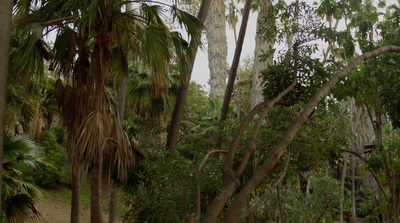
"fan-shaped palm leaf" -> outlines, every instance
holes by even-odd
[[[7,155],[7,160],[13,159],[17,162],[21,161],[30,167],[34,168],[38,168],[40,164],[44,162],[40,155],[40,148],[34,142],[23,136],[19,135],[12,135],[6,134],[4,141],[4,153],[6,157]],[[7,165],[7,162],[4,163]]]
[[[4,155],[5,161],[3,164],[3,179],[4,185],[2,193],[7,195],[3,204],[2,207],[7,218],[7,222],[24,222],[38,220],[40,217],[40,212],[36,206],[37,203],[41,201],[41,193],[36,187],[31,184],[26,182],[21,179],[21,172],[17,169],[19,161],[30,167],[37,168],[39,164],[43,164],[42,158],[39,152],[40,148],[33,142],[23,136],[15,135],[5,134],[4,141]]]

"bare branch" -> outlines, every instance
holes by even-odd
[[[210,156],[216,153],[228,153],[228,151],[226,150],[212,150],[214,151],[210,151],[204,158],[200,164],[198,168],[198,171],[201,172],[203,168]]]
[[[379,182],[377,177],[373,170],[369,167],[368,162],[368,160],[366,159],[360,154],[355,151],[347,149],[341,149],[342,152],[346,152],[352,154],[356,156],[362,160],[367,166],[368,164],[368,169],[371,174],[375,180],[380,189],[384,195],[385,199],[390,203],[390,201],[383,189],[383,187],[380,182]]]

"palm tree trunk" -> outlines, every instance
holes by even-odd
[[[190,46],[191,50],[189,55],[190,59],[190,68],[188,72],[186,81],[180,86],[177,97],[172,118],[170,128],[168,133],[166,147],[170,152],[175,153],[177,145],[178,135],[181,123],[185,104],[191,77],[193,66],[196,56],[198,45],[193,41],[191,41]],[[205,20],[209,9],[211,4],[211,0],[203,0],[197,17],[203,24]]]
[[[71,193],[72,191],[71,200],[71,223],[79,223],[79,209],[80,203],[79,205],[80,195],[80,169],[81,168],[77,167],[77,164],[73,164],[72,171],[72,178]]]
[[[111,182],[110,193],[109,213],[109,223],[115,223],[116,221],[117,210],[118,196],[120,190],[116,183],[112,180]]]
[[[90,218],[92,223],[101,223],[103,222],[102,218],[101,207],[101,162],[99,161],[94,161],[96,162],[92,162],[91,167],[90,174],[91,172],[91,218]]]
[[[0,3],[1,4],[0,11],[0,42],[2,47],[0,47],[0,85],[1,83],[0,92],[0,166],[2,166],[3,162],[4,135],[5,123],[5,118],[6,116],[5,111],[7,82],[8,66],[9,51],[10,45],[10,41],[12,18],[12,9],[14,1],[5,0],[1,0]],[[2,168],[0,168],[0,191],[2,191]],[[1,206],[0,209],[0,221],[2,216],[1,211]],[[1,192],[0,195],[0,202],[1,200]]]
[[[120,123],[122,127],[123,125],[123,121],[125,106],[126,98],[126,94],[129,76],[129,69],[128,64],[126,64],[124,70],[125,68],[125,72],[122,77],[120,85],[118,101],[118,120]],[[110,198],[109,207],[109,223],[115,223],[116,221],[117,206],[118,200],[119,188],[116,183],[112,179],[111,181],[110,191],[110,195],[109,200]],[[131,4],[127,4],[127,10],[131,10]],[[128,61],[128,56],[126,52],[125,53],[126,61]]]

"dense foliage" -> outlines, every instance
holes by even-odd
[[[254,109],[263,108],[257,113],[250,109],[253,68],[253,59],[245,58],[239,70],[227,119],[218,127],[223,99],[209,99],[206,86],[190,83],[175,153],[167,150],[165,145],[175,101],[185,83],[191,65],[188,59],[192,49],[186,38],[168,26],[186,28],[193,43],[199,44],[202,26],[197,18],[174,5],[165,10],[162,5],[142,3],[133,10],[123,1],[94,1],[90,4],[72,1],[16,1],[10,56],[9,82],[7,86],[6,127],[10,133],[5,133],[1,201],[5,222],[24,222],[40,217],[36,204],[41,198],[35,184],[46,189],[57,189],[66,185],[79,195],[79,184],[86,179],[79,174],[89,171],[92,189],[92,222],[101,221],[101,176],[108,176],[111,202],[115,202],[116,187],[122,187],[123,217],[125,222],[198,222],[207,218],[222,222],[243,219],[248,222],[325,222],[342,221],[348,216],[365,218],[371,222],[399,222],[400,208],[400,133],[400,56],[397,49],[369,59],[350,69],[355,57],[372,51],[377,52],[384,46],[400,47],[400,9],[399,4],[386,7],[383,2],[352,0],[336,1],[324,0],[311,6],[298,0],[289,4],[282,1],[273,2],[273,7],[258,29],[264,40],[278,43],[261,57],[262,61],[274,54],[274,64],[262,72],[264,101]],[[52,30],[57,30],[55,42],[50,44],[43,36]],[[327,86],[342,72],[343,78],[334,86]],[[167,10],[177,23],[168,24],[166,14]],[[223,139],[221,148],[216,146],[217,139]],[[322,95],[321,88],[334,89]]]

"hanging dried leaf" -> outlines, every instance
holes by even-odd
[[[95,111],[88,114],[81,123],[79,129],[74,137],[78,137],[72,140],[76,142],[76,145],[72,147],[68,152],[68,155],[71,161],[81,165],[87,165],[92,164],[98,162],[102,162],[102,154],[105,144],[110,137],[113,125],[109,114],[99,111]]]
[[[108,143],[107,147],[104,152],[104,158],[110,161],[111,168],[117,171],[118,180],[122,182],[126,182],[128,176],[128,172],[130,167],[134,166],[134,151],[132,150],[129,138],[118,121],[114,120],[112,133],[112,137],[118,144],[112,143]]]

